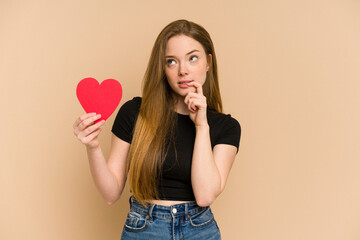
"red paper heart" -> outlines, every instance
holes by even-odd
[[[98,114],[101,114],[101,118],[94,122],[96,123],[102,120],[106,120],[115,110],[120,102],[122,95],[122,89],[121,84],[117,81],[113,79],[106,79],[100,84],[96,79],[92,78],[83,78],[78,84],[76,90],[76,94],[79,101],[82,106],[87,113],[94,112]]]

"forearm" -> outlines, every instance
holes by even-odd
[[[208,125],[200,127],[196,127],[196,135],[193,154],[191,175],[193,191],[198,205],[208,206],[213,202],[220,193],[221,189],[221,179],[219,171],[214,160],[212,150],[210,138],[209,127]]]
[[[90,169],[92,176],[96,186],[105,200],[109,205],[113,203],[118,199],[121,194],[123,187],[119,185],[119,183],[114,175],[110,170],[103,155],[101,148],[99,146],[94,148],[87,147],[87,153],[89,161]],[[125,179],[125,175],[124,178]]]

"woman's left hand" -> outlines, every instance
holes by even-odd
[[[202,85],[196,82],[191,82],[187,84],[187,85],[195,88],[195,92],[192,92],[188,93],[184,100],[185,104],[187,105],[190,112],[190,118],[194,123],[196,128],[197,127],[204,126],[208,126],[207,117],[207,103],[206,98],[203,94]]]

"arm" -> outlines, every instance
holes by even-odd
[[[207,206],[211,204],[221,192],[221,178],[220,173],[214,159],[210,141],[209,127],[208,125],[203,127],[197,127],[192,161],[192,165],[191,176],[193,189],[196,201],[199,206]]]
[[[87,153],[89,161],[90,169],[92,176],[96,186],[104,199],[108,205],[115,203],[120,197],[124,188],[126,180],[126,161],[130,144],[124,141],[117,137],[113,133],[112,138],[110,155],[108,160],[106,164],[102,151],[100,147],[93,148],[87,147]]]
[[[224,144],[219,144],[215,146],[213,152],[211,148],[209,129],[208,127],[206,128],[196,128],[196,135],[192,163],[192,170],[191,174],[193,189],[197,204],[200,206],[207,206],[211,205],[224,189],[226,184],[227,178],[235,158],[237,149],[235,146]]]
[[[107,163],[104,157],[98,141],[98,136],[101,131],[101,127],[106,121],[101,121],[93,125],[94,121],[101,117],[90,112],[90,114],[85,114],[78,118],[74,124],[74,133],[77,137],[86,147],[91,173],[96,186],[108,205],[113,204],[120,196],[123,190],[126,180],[126,160],[130,144],[120,139],[113,135],[109,159]]]
[[[196,132],[192,162],[192,168],[191,173],[192,185],[196,201],[199,206],[207,206],[212,204],[216,198],[225,188],[227,178],[236,155],[237,149],[235,146],[224,144],[217,144],[212,151],[209,128],[207,120],[206,113],[207,106],[205,97],[202,91],[202,86],[196,82],[188,83],[196,88],[196,93],[190,93],[186,96],[184,101],[187,105],[190,112],[190,117],[195,124]]]

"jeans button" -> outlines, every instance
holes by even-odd
[[[176,214],[177,213],[177,209],[175,208],[172,209],[173,214]]]

